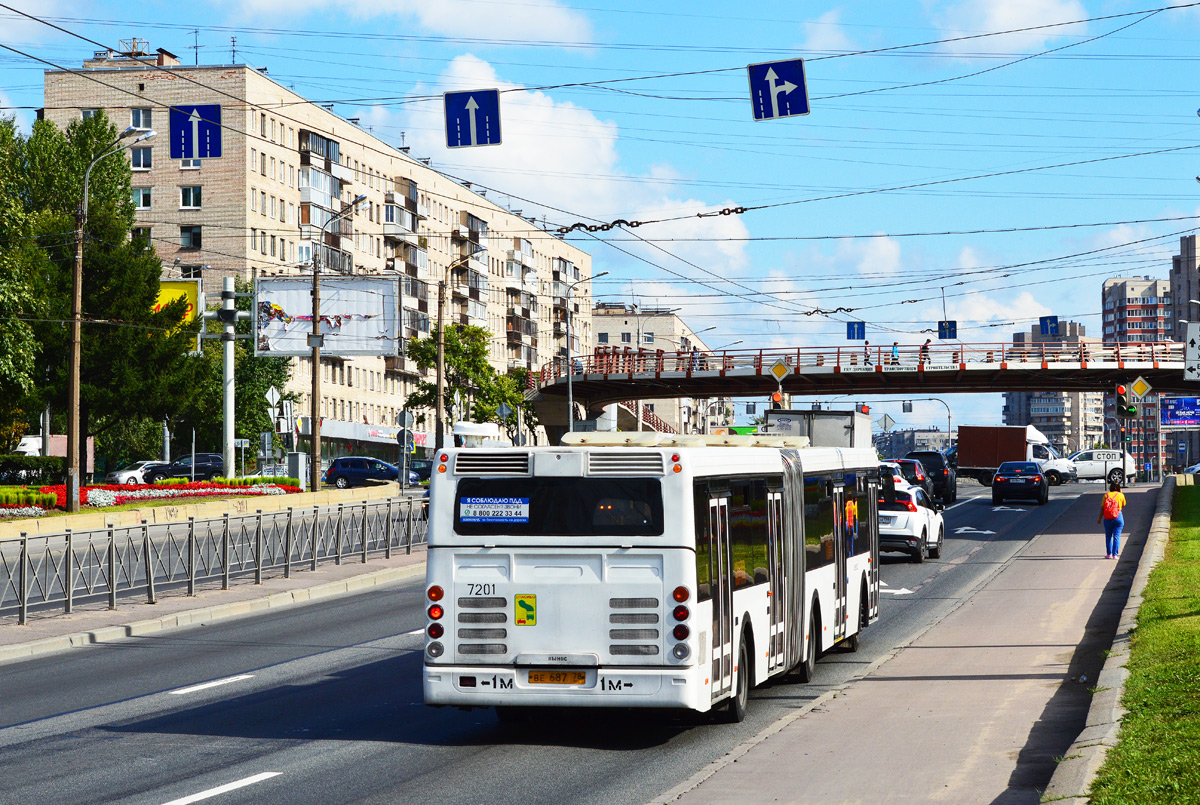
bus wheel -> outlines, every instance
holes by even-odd
[[[739,645],[737,668],[735,675],[735,686],[734,693],[728,701],[724,711],[722,720],[728,723],[739,723],[743,721],[746,715],[752,670],[750,663],[750,657],[744,636]]]
[[[819,638],[820,628],[819,611],[814,607],[810,616],[810,637],[808,641],[805,656],[801,663],[796,670],[801,682],[807,683],[813,681],[815,676],[816,656],[816,645]]]

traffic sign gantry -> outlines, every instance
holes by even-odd
[[[444,93],[446,140],[447,148],[494,145],[501,144],[499,89],[488,89]]]
[[[810,111],[806,87],[804,67],[802,59],[754,64],[747,67],[754,120],[765,120],[785,117],[807,115]]]
[[[194,159],[217,158],[222,156],[221,106],[217,105],[181,105],[171,107],[169,111],[169,155],[171,159]]]

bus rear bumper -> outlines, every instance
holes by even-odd
[[[694,668],[635,668],[538,669],[506,667],[438,665],[424,667],[424,702],[429,705],[473,706],[479,707],[498,706],[627,707],[709,709],[708,685],[700,684]],[[530,679],[530,671],[573,671],[585,675],[582,684],[538,683]]]

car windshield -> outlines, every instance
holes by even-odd
[[[997,474],[1035,474],[1039,472],[1039,468],[1037,464],[1033,462],[1006,462],[997,469]]]
[[[917,477],[917,462],[909,460],[899,462],[903,476],[907,479],[912,480]]]

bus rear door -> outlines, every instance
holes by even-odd
[[[733,640],[732,615],[732,589],[730,571],[728,499],[724,497],[714,497],[709,499],[709,528],[710,548],[713,564],[712,594],[713,612],[713,629],[711,693],[713,702],[727,695],[732,689]]]

